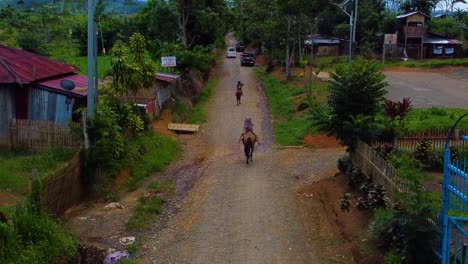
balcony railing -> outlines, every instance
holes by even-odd
[[[403,34],[404,33],[406,37],[422,37],[427,30],[427,26],[420,27],[410,26],[406,26],[403,28],[404,30]]]

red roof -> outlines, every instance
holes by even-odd
[[[83,75],[71,74],[72,75],[63,76],[58,78],[50,79],[43,81],[37,82],[37,84],[43,86],[64,92],[67,92],[60,86],[60,82],[63,80],[69,80],[74,82],[75,84],[75,88],[70,92],[72,93],[79,96],[87,96],[88,77]]]
[[[157,73],[156,75],[156,79],[159,80],[167,82],[171,82],[177,79],[180,76],[174,75],[161,73]]]
[[[56,76],[75,72],[79,70],[78,68],[32,53],[25,51],[0,45],[0,84],[12,83],[23,84],[27,84],[34,81]]]

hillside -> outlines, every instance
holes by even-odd
[[[60,9],[70,9],[76,12],[82,12],[86,9],[87,1],[81,1],[82,3],[76,3],[80,1],[66,0],[4,0],[0,0],[0,8],[5,6],[10,5],[17,7],[28,8],[33,8],[39,6],[43,4],[51,4],[55,3]],[[137,13],[142,6],[148,1],[145,0],[135,0],[130,4],[125,4],[131,1],[125,0],[106,0],[106,12],[126,13],[127,14]],[[20,5],[16,4],[21,1],[24,2]]]

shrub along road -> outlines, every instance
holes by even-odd
[[[243,263],[329,263],[321,260],[320,254],[315,246],[313,223],[307,211],[300,205],[296,192],[302,184],[309,183],[324,177],[332,176],[336,171],[336,160],[345,153],[343,149],[275,149],[272,143],[272,133],[270,115],[263,97],[257,88],[253,68],[241,67],[238,59],[226,59],[219,73],[220,81],[208,106],[208,122],[201,127],[201,131],[194,136],[182,135],[178,137],[184,147],[184,155],[177,165],[171,166],[167,173],[174,173],[173,177],[180,178],[180,173],[190,173],[190,170],[176,170],[185,164],[194,164],[200,162],[196,167],[199,174],[199,179],[178,206],[178,213],[172,216],[164,229],[158,228],[156,221],[147,232],[143,247],[147,263]],[[256,147],[253,158],[253,164],[246,165],[241,145],[237,141],[243,129],[243,121],[246,116],[251,116],[255,124],[254,130],[264,144]],[[241,105],[237,107],[234,93],[238,79],[245,84]],[[185,186],[176,181],[176,187],[178,191]]]

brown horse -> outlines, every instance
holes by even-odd
[[[250,158],[250,162],[253,162],[253,160],[252,160],[255,143],[257,142],[260,144],[257,137],[254,133],[249,131],[249,132],[244,133],[242,134],[240,139],[242,142],[244,146],[244,151],[246,158],[246,164],[248,164]]]
[[[242,90],[241,89],[237,89],[236,93],[235,93],[237,101],[237,105],[240,105],[241,103],[241,97],[243,94]]]

